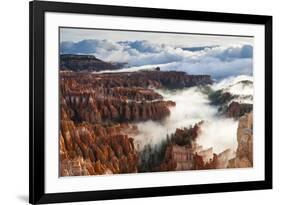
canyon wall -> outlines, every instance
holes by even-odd
[[[116,125],[107,127],[96,124],[83,123],[78,125],[69,120],[61,120],[61,129],[59,138],[60,140],[60,176],[74,176],[104,174],[129,173],[137,172],[137,166],[138,156],[135,150],[133,141],[124,131],[124,130],[133,128],[126,125]]]
[[[180,72],[163,72],[159,71],[144,71],[129,73],[105,73],[99,74],[82,72],[60,71],[60,133],[59,137],[60,147],[60,176],[71,176],[105,174],[132,173],[139,171],[139,155],[134,146],[133,137],[137,132],[137,127],[132,123],[151,120],[156,121],[161,121],[170,114],[170,107],[176,106],[174,102],[163,100],[163,97],[151,88],[186,87],[211,83],[210,76],[192,76],[186,75]],[[188,134],[194,137],[192,132]]]
[[[101,60],[92,55],[79,55],[67,54],[63,54],[61,55],[60,56],[60,70],[64,70],[81,71],[93,71],[112,70],[116,70],[120,68],[120,66],[107,62]]]
[[[236,151],[236,157],[230,160],[228,166],[230,168],[239,168],[252,167],[253,165],[253,113],[251,112],[246,114],[240,118],[238,127],[237,131],[237,135],[238,147]]]
[[[165,150],[161,160],[163,161],[160,164],[149,171],[168,171],[191,170],[216,169],[233,168],[240,168],[253,167],[253,113],[249,112],[244,114],[239,120],[237,131],[237,138],[238,146],[234,153],[232,149],[227,149],[219,153],[214,153],[212,146],[206,149],[196,143],[196,140],[201,131],[200,126],[205,122],[201,122],[194,125],[194,127],[178,129],[172,134],[167,138],[167,143],[163,145]],[[150,154],[151,158],[155,157],[155,152],[157,155],[157,151],[150,150]],[[235,156],[233,159],[233,155]]]

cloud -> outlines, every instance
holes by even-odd
[[[189,74],[196,75],[203,74],[210,75],[215,80],[220,80],[227,77],[231,76],[248,75],[252,76],[252,59],[247,58],[241,59],[237,59],[230,61],[222,61],[218,59],[210,57],[207,57],[203,59],[185,59],[181,61],[177,61],[169,63],[157,64],[151,64],[140,66],[135,66],[127,68],[121,69],[118,71],[115,70],[114,72],[124,72],[155,68],[156,66],[160,67],[162,71],[183,71]],[[111,71],[104,71],[107,72],[113,72]]]
[[[60,53],[65,54],[88,54],[93,55],[105,61],[126,63],[127,67],[131,67],[135,70],[141,69],[144,67],[148,68],[151,67],[160,66],[162,70],[173,70],[184,71],[190,74],[207,74],[216,79],[224,78],[230,76],[235,76],[243,74],[248,75],[252,75],[252,68],[253,46],[246,44],[242,45],[222,46],[185,47],[176,47],[169,45],[152,43],[146,40],[126,41],[121,41],[115,42],[107,40],[91,39],[75,42],[65,41],[61,42],[60,49]]]
[[[242,58],[252,58],[253,54],[253,47],[250,45],[244,45],[242,46],[223,47],[206,48],[205,50],[208,56],[212,56],[221,59],[219,60],[228,61],[233,59]]]
[[[120,45],[113,42],[107,41],[109,40],[103,40],[89,39],[87,40],[83,40],[76,43],[68,41],[61,42],[60,47],[60,53],[65,54],[93,54],[104,51],[110,52],[115,50],[119,50],[121,49]]]
[[[122,41],[118,42],[120,45],[125,46],[129,49],[135,49],[139,52],[144,53],[156,53],[161,51],[161,48],[155,44],[149,42],[145,40],[137,40],[135,41]]]
[[[237,147],[237,140],[236,135],[238,122],[232,119],[217,115],[217,109],[215,106],[211,106],[209,101],[207,95],[202,93],[198,88],[191,88],[187,89],[175,91],[159,90],[155,90],[163,96],[165,100],[171,100],[176,102],[176,106],[171,108],[171,114],[167,118],[160,122],[150,121],[135,124],[138,126],[139,134],[135,136],[134,141],[141,150],[146,144],[156,145],[166,139],[166,135],[169,134],[174,133],[177,128],[189,127],[203,120],[204,122],[202,126],[202,133],[197,137],[197,142],[206,149],[212,147],[215,153],[219,153],[229,148],[233,151],[235,151]]]
[[[220,79],[225,78],[230,76],[247,75],[252,75],[252,59],[235,59],[231,61],[222,61],[218,59],[214,58],[206,58],[206,59],[191,61],[185,61],[172,63],[164,65],[160,68],[163,70],[172,70],[183,71],[189,74],[195,74],[193,75],[203,74],[210,75],[215,79]]]
[[[87,39],[97,39],[101,40],[106,39],[116,42],[125,41],[133,42],[134,41],[141,41],[145,40],[151,43],[159,44],[172,45],[175,47],[184,47],[188,48],[193,47],[213,46],[216,45],[221,46],[238,45],[242,45],[246,44],[253,45],[254,41],[254,37],[243,37],[231,36],[211,35],[190,34],[184,33],[185,34],[176,33],[168,33],[150,32],[132,31],[116,30],[90,29],[82,28],[84,29],[72,28],[60,28],[60,41],[69,41],[78,42]]]

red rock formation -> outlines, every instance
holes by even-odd
[[[123,98],[138,101],[142,101],[146,100],[147,101],[157,100],[161,100],[164,98],[159,94],[154,91],[154,90],[146,88],[138,87],[134,87],[130,88],[126,87],[115,87],[111,88],[111,95],[116,98]]]
[[[203,121],[202,121],[192,126],[194,127],[179,129],[181,128],[177,128],[174,134],[171,135],[171,142],[178,145],[182,146],[187,145],[191,145],[195,140],[197,138],[201,131],[200,129],[200,125],[202,125]]]
[[[126,135],[122,133],[121,126],[114,125],[114,127],[103,127],[102,125],[85,123],[75,125],[73,121],[61,120],[60,145],[60,174],[61,176],[106,174],[117,173],[131,173],[137,171],[137,167],[138,157],[134,147],[133,141]]]
[[[199,122],[192,127],[180,129],[176,129],[175,133],[171,134],[168,144],[165,150],[165,153],[163,161],[159,166],[154,169],[160,171],[169,171],[184,170],[188,170],[195,169],[198,164],[199,167],[199,163],[195,164],[193,160],[197,161],[202,158],[202,166],[204,165],[203,158],[197,154],[198,148],[196,144],[195,145],[195,140],[200,133],[200,126],[204,122]]]
[[[78,84],[83,85],[88,84],[87,88],[88,87],[95,88],[99,87],[100,88],[125,87],[129,88],[136,87],[146,88],[153,87],[158,88],[162,87],[175,88],[179,88],[195,86],[200,85],[211,84],[212,82],[210,76],[206,75],[188,75],[184,72],[170,71],[140,71],[138,72],[106,73],[98,74],[70,72],[60,72],[60,78],[67,81],[71,80],[75,80]]]
[[[60,55],[60,69],[63,70],[83,71],[93,71],[110,70],[114,70],[119,69],[119,67],[111,63],[103,61],[99,59],[92,55],[81,55],[67,54],[64,54]]]
[[[137,102],[133,101],[129,102],[125,100],[117,99],[114,98],[110,99],[105,98],[101,99],[93,98],[92,96],[86,97],[82,94],[80,95],[66,95],[64,100],[62,97],[62,102],[66,101],[68,105],[65,109],[62,104],[63,110],[64,108],[63,115],[68,114],[71,119],[78,122],[86,121],[91,123],[112,122],[140,121],[153,120],[160,120],[169,115],[170,113],[169,107],[175,106],[175,103],[171,101],[150,101]]]
[[[252,167],[253,165],[253,113],[252,112],[246,114],[240,118],[238,127],[237,131],[237,135],[238,147],[236,151],[236,157],[230,160],[229,161],[228,167],[233,168],[237,168]]]
[[[226,111],[226,115],[229,117],[232,117],[237,119],[238,118],[242,116],[246,113],[248,113],[252,111],[252,106],[253,108],[252,104],[239,103],[234,101],[230,103]]]
[[[137,172],[138,157],[133,140],[127,134],[132,134],[137,132],[135,127],[127,123],[151,120],[162,120],[170,114],[169,108],[176,105],[171,101],[165,101],[161,95],[155,92],[152,88],[161,88],[165,87],[174,88],[179,88],[211,83],[210,76],[193,76],[178,72],[145,71],[129,73],[107,73],[97,74],[82,72],[78,72],[60,71],[60,165],[60,176],[108,174],[125,173]],[[192,141],[197,135],[199,129],[197,125],[190,130],[177,130],[175,137],[175,141],[181,141],[183,144],[189,137]],[[174,168],[174,162],[167,161],[168,170]]]
[[[195,146],[196,151],[195,149],[194,152],[195,153],[199,156],[201,156],[204,163],[205,164],[209,163],[213,158],[213,153],[214,155],[213,151],[213,148],[212,147],[205,150],[204,151],[202,147],[201,149],[203,150],[198,151]]]
[[[170,114],[169,106],[175,106],[175,103],[170,101],[164,101],[162,96],[151,89],[138,87],[119,87],[122,86],[127,86],[127,81],[121,77],[125,75],[112,76],[106,74],[102,75],[100,74],[90,75],[66,73],[61,73],[61,106],[63,110],[62,114],[64,118],[67,113],[68,117],[76,122],[82,122],[84,121],[92,123],[125,122],[155,120],[161,120]]]
[[[227,149],[220,153],[213,153],[213,148],[203,149],[203,147],[197,144],[196,141],[197,136],[200,134],[200,125],[204,122],[201,122],[194,125],[194,127],[189,128],[177,129],[175,133],[171,135],[171,138],[169,139],[169,143],[166,147],[163,162],[159,166],[154,169],[157,171],[165,171],[188,170],[196,170],[213,169],[217,169],[228,168],[229,160],[232,155],[231,149]]]

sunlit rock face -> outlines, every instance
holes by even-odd
[[[253,165],[253,113],[252,112],[246,114],[240,118],[238,127],[237,131],[237,135],[238,147],[236,151],[236,157],[230,160],[229,163],[228,167],[231,168],[239,168],[252,167]]]
[[[159,166],[155,167],[155,171],[168,171],[191,170],[218,169],[252,167],[253,165],[253,119],[252,112],[250,113],[246,113],[244,116],[240,118],[238,127],[237,131],[237,135],[238,147],[235,153],[230,149],[226,149],[219,153],[214,153],[212,147],[206,149],[196,143],[196,139],[200,133],[201,128],[199,127],[205,122],[201,122],[188,129],[187,128],[181,129],[177,129],[175,133],[168,138],[167,143],[164,147],[165,153],[162,158],[163,158],[162,162]],[[151,159],[156,152],[151,151],[150,155]]]
[[[171,171],[190,170],[195,169],[196,166],[195,163],[197,152],[200,152],[200,156],[205,159],[209,153],[209,151],[203,151],[201,146],[199,146],[194,142],[200,133],[200,127],[203,122],[199,122],[192,127],[186,128],[179,128],[172,134],[167,136],[167,139],[157,150],[150,147],[149,146],[144,149],[141,155],[142,156],[141,160],[141,164],[142,168],[145,167],[144,171],[148,172],[155,171]]]
[[[137,128],[133,123],[151,120],[154,121],[159,121],[170,115],[170,107],[176,106],[173,101],[165,101],[161,95],[151,88],[176,87],[188,87],[190,86],[211,83],[210,76],[190,76],[175,72],[163,72],[157,71],[144,71],[132,73],[103,73],[99,74],[80,72],[60,71],[60,134],[59,138],[60,146],[60,176],[74,176],[89,175],[108,174],[131,173],[138,172],[139,155],[136,150],[132,136],[137,132]],[[179,170],[183,165],[177,165]]]
[[[133,126],[125,125],[103,126],[99,124],[94,124],[84,123],[77,125],[72,121],[61,120],[60,145],[60,172],[61,176],[106,174],[125,173],[130,173],[137,172],[137,165],[138,157],[134,147],[133,140],[125,133],[127,129],[135,129]]]

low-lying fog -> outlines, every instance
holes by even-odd
[[[164,90],[155,90],[163,96],[165,100],[171,100],[176,102],[176,106],[170,109],[171,113],[170,116],[165,119],[161,122],[148,121],[143,123],[136,123],[140,132],[135,138],[135,142],[140,145],[140,150],[146,144],[155,145],[166,139],[166,135],[169,134],[174,133],[177,128],[189,127],[203,120],[204,122],[202,126],[202,132],[197,139],[197,143],[206,149],[212,147],[215,153],[219,153],[229,148],[235,151],[237,147],[237,141],[236,134],[238,125],[238,121],[231,118],[228,118],[218,115],[218,108],[211,105],[207,95],[202,92],[198,87],[194,87],[181,90],[172,91]],[[212,87],[215,91],[219,88],[226,87],[236,81],[233,79],[227,81],[215,83]]]

